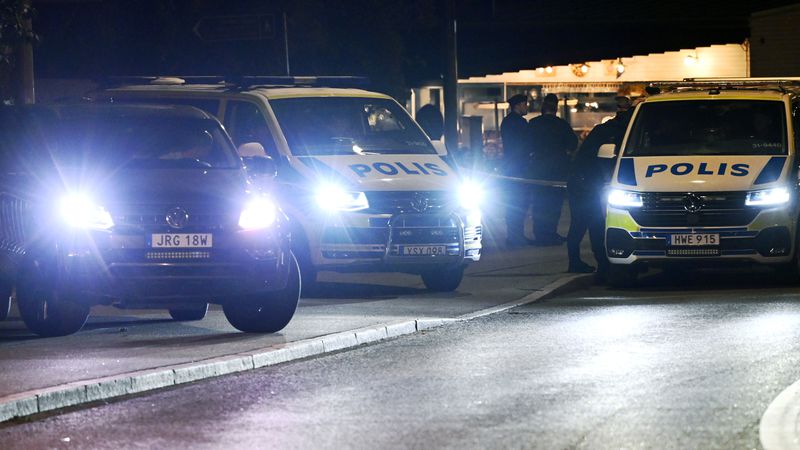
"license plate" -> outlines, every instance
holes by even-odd
[[[673,246],[715,246],[719,245],[719,234],[672,234],[670,244]]]
[[[152,248],[208,248],[212,247],[212,234],[208,233],[171,233],[167,234],[152,234],[150,243]]]
[[[437,255],[441,255],[445,254],[446,248],[445,246],[403,246],[402,249],[402,254],[406,256],[416,256]]]

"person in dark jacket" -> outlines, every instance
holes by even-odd
[[[593,128],[580,147],[573,160],[568,181],[568,195],[571,219],[567,240],[569,263],[568,271],[575,273],[587,273],[594,272],[595,268],[580,259],[580,244],[588,229],[593,254],[597,262],[597,281],[604,281],[609,263],[605,251],[604,235],[605,231],[605,212],[606,202],[604,185],[612,176],[614,159],[598,159],[598,149],[604,144],[615,144],[618,149],[630,119],[630,101],[625,96],[617,100],[618,112],[614,118]]]
[[[527,178],[531,150],[530,129],[527,122],[523,117],[528,111],[528,98],[524,95],[519,94],[508,98],[509,112],[502,122],[501,127],[501,135],[503,146],[503,174],[508,177],[519,178]],[[524,224],[529,204],[529,187],[525,184],[507,180],[505,188],[505,214],[507,235],[506,245],[510,247],[526,245],[530,242],[524,235]]]
[[[416,114],[416,121],[425,132],[431,140],[441,140],[443,135],[444,125],[444,121],[440,109],[435,104],[428,103],[419,109]]]
[[[534,118],[529,122],[533,147],[533,160],[531,168],[531,177],[538,180],[561,181],[567,178],[571,156],[577,146],[578,140],[570,125],[556,115],[558,107],[558,97],[552,93],[544,97],[540,116]],[[556,232],[564,199],[563,188],[544,186],[533,186],[533,227],[535,238],[534,245],[561,245],[565,239]]]

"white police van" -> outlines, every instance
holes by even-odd
[[[798,177],[797,136],[800,82],[793,80],[750,79],[694,81],[663,86],[665,93],[647,98],[635,111],[621,146],[609,189],[606,222],[606,251],[610,261],[609,280],[613,285],[628,285],[634,283],[638,273],[651,264],[673,267],[699,263],[718,265],[726,261],[764,263],[797,272]]]
[[[301,265],[304,286],[314,281],[318,271],[395,271],[419,274],[429,290],[452,291],[461,283],[465,266],[481,257],[480,185],[461,179],[447,156],[434,148],[425,134],[401,106],[389,96],[360,89],[322,87],[348,82],[348,78],[276,77],[243,77],[232,83],[211,76],[198,79],[160,78],[130,80],[97,93],[93,97],[119,102],[188,104],[211,112],[221,120],[243,157],[265,154],[275,160],[277,176],[273,188],[278,191],[282,206],[293,220],[293,249]]]

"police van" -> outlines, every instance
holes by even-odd
[[[630,285],[647,266],[684,266],[696,263],[717,265],[722,262],[746,262],[767,264],[796,273],[798,260],[798,166],[796,137],[800,107],[800,80],[749,79],[693,81],[662,85],[662,94],[649,97],[636,108],[620,148],[609,188],[606,223],[606,251],[610,261],[609,280],[612,285]],[[608,148],[601,147],[600,154],[608,154]]]
[[[333,87],[354,80],[332,77],[241,77],[234,82],[210,77],[194,78],[160,78],[129,80],[95,94],[95,98],[116,102],[186,104],[201,108],[217,116],[224,125],[243,157],[267,155],[275,162],[277,175],[274,180],[283,208],[293,220],[293,250],[300,263],[303,285],[307,286],[315,280],[318,271],[395,271],[419,274],[428,289],[451,292],[459,286],[466,265],[481,258],[480,186],[460,177],[444,152],[435,148],[422,130],[399,104],[389,96],[357,88]]]

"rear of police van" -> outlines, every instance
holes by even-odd
[[[652,97],[638,107],[628,129],[609,188],[606,223],[606,250],[610,261],[609,280],[612,284],[625,285],[635,281],[638,272],[648,265],[690,265],[698,263],[717,264],[721,261],[779,264],[791,262],[794,254],[795,231],[798,214],[796,197],[797,179],[791,118],[791,97],[781,90],[728,89],[703,88],[680,91]]]

